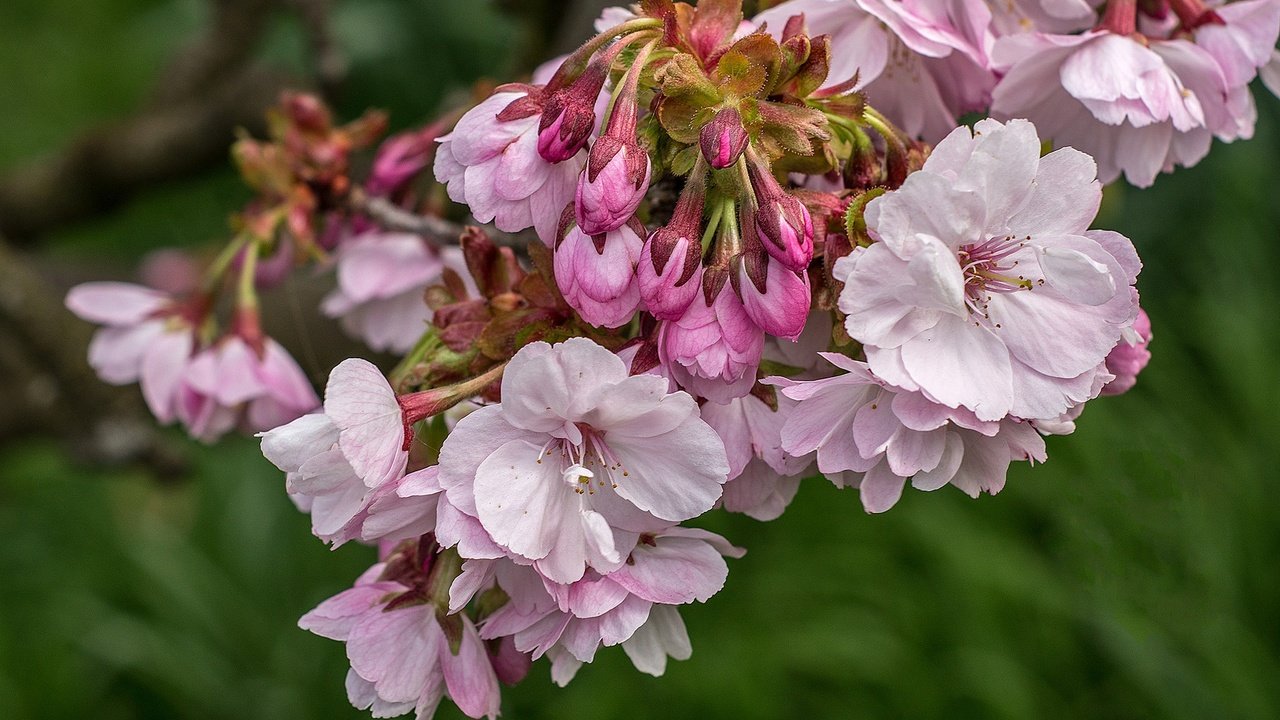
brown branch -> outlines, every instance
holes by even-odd
[[[334,100],[347,76],[349,69],[348,63],[332,32],[331,18],[332,0],[289,0],[301,18],[313,59],[313,65],[321,92],[330,101]]]
[[[229,76],[245,69],[262,39],[279,0],[209,0],[212,15],[205,31],[178,53],[174,57],[158,79],[148,103],[150,107],[159,107],[167,103],[185,101],[222,82]]]
[[[147,106],[132,118],[87,131],[60,151],[0,176],[0,232],[16,243],[28,243],[67,223],[110,209],[148,185],[193,173],[224,160],[237,126],[261,131],[264,110],[276,101],[281,90],[300,80],[253,65],[254,56],[282,0],[211,0],[213,11],[208,30],[179,53],[159,79]],[[303,12],[322,80],[336,82],[342,61],[326,28],[328,0],[291,0]]]
[[[91,327],[73,318],[62,306],[62,299],[24,255],[14,252],[0,239],[0,337],[5,338],[0,353],[0,382],[6,402],[0,405],[0,436],[49,431],[66,441],[69,448],[82,460],[113,463],[142,462],[168,478],[184,467],[181,453],[162,435],[140,401],[136,387],[117,388],[102,384],[85,360]]]

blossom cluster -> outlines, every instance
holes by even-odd
[[[89,359],[106,382],[138,383],[155,416],[208,441],[235,427],[260,434],[263,454],[286,475],[286,491],[324,542],[375,545],[379,563],[301,619],[301,627],[346,644],[350,702],[380,718],[410,712],[429,719],[444,696],[471,718],[498,715],[501,683],[517,683],[543,655],[562,686],[602,648],[620,645],[638,670],[655,675],[692,652],[679,606],[710,600],[743,550],[695,524],[716,509],[767,521],[782,515],[807,477],[855,490],[867,513],[889,511],[910,487],[928,492],[950,485],[971,496],[1001,492],[1012,463],[1046,461],[1046,436],[1070,434],[1089,400],[1130,390],[1149,359],[1152,328],[1135,289],[1142,262],[1123,234],[1093,227],[1108,181],[1150,185],[1159,173],[1198,162],[1213,140],[1248,138],[1255,118],[1248,83],[1280,75],[1272,54],[1280,26],[1280,0],[1070,2],[1035,0],[788,0],[746,19],[737,0],[651,1],[606,11],[583,47],[540,68],[529,82],[500,85],[474,106],[383,142],[363,183],[354,181],[349,158],[382,130],[378,114],[338,127],[315,99],[291,95],[273,115],[269,141],[240,140],[234,153],[257,198],[235,218],[236,238],[185,297],[118,283],[88,283],[67,296],[70,310],[100,325]],[[336,286],[319,308],[371,348],[400,358],[391,372],[352,357],[330,371],[322,403],[297,365],[261,328],[259,291],[314,263],[335,269]],[[448,239],[434,232],[463,206],[477,224]],[[234,296],[226,330],[216,320],[224,291]]]

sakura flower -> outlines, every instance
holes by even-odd
[[[690,392],[713,401],[722,403],[746,394],[754,383],[764,341],[764,333],[748,316],[742,302],[727,284],[717,293],[709,305],[703,293],[697,296],[679,319],[662,323],[658,341],[659,357],[677,383]]]
[[[801,456],[816,451],[818,469],[838,485],[857,484],[865,510],[873,513],[886,511],[898,501],[908,478],[916,489],[932,491],[950,483],[975,498],[980,492],[996,493],[1003,488],[1007,468],[1011,460],[1045,460],[1043,441],[1030,425],[1011,420],[985,422],[964,408],[949,408],[933,402],[920,393],[894,388],[873,374],[866,364],[830,352],[821,355],[846,373],[824,379],[801,382],[772,377],[781,394],[799,403],[789,415],[781,432],[781,445],[789,454]]]
[[[458,248],[434,249],[420,237],[412,234],[368,232],[343,242],[337,256],[338,287],[325,298],[321,306],[323,312],[330,317],[342,318],[343,329],[352,336],[360,338],[373,350],[403,353],[408,351],[424,332],[432,315],[423,298],[425,288],[438,281],[446,265],[461,269],[463,262]]]
[[[911,174],[901,189],[870,201],[865,215],[873,244],[837,261],[833,275],[845,285],[838,300],[850,335],[863,344],[872,371],[885,381],[946,406],[967,408],[985,422],[1010,415],[1029,419],[1054,417],[1096,395],[1095,380],[1104,360],[1138,312],[1134,283],[1141,265],[1130,242],[1118,233],[1087,230],[1102,198],[1090,157],[1068,147],[1041,158],[1035,128],[1027,121],[984,121],[973,132],[961,127],[939,143],[921,171]]]
[[[376,366],[361,359],[347,359],[332,370],[326,389],[323,412],[310,414],[262,434],[262,450],[266,458],[287,474],[287,485],[291,495],[304,497],[302,504],[311,511],[314,533],[325,541],[339,544],[360,535],[365,513],[377,498],[393,491],[404,473],[408,459],[409,422],[399,399]]]
[[[323,637],[344,642],[351,667],[347,677],[348,698],[357,709],[370,709],[375,717],[392,717],[413,711],[422,720],[431,719],[442,698],[448,696],[466,716],[495,718],[499,711],[499,687],[494,667],[473,623],[465,614],[457,616],[460,636],[456,652],[452,650],[432,602],[404,602],[415,592],[421,592],[430,568],[397,569],[393,563],[379,563],[364,573],[354,587],[326,600],[299,620],[299,626]]]
[[[103,381],[115,385],[138,382],[146,402],[153,415],[162,423],[172,422],[177,416],[176,402],[181,380],[195,348],[194,323],[188,315],[203,315],[195,306],[182,307],[167,294],[133,284],[113,282],[94,282],[76,286],[69,291],[65,301],[67,307],[80,318],[104,326],[95,332],[89,347],[89,363]]]
[[[294,420],[319,406],[320,402],[304,373],[287,351],[270,337],[253,344],[242,335],[232,334],[196,354],[182,373],[175,403],[177,416],[193,437],[210,443],[239,425],[250,432],[266,430]]]
[[[753,457],[741,473],[724,485],[723,508],[730,512],[740,513],[759,521],[771,521],[781,516],[797,494],[801,480],[809,474],[809,460],[801,461],[801,469],[787,474],[780,474],[759,457]]]
[[[714,429],[724,442],[730,465],[729,480],[725,485],[723,500],[725,509],[746,514],[760,520],[771,520],[781,515],[797,491],[801,477],[812,461],[808,455],[791,456],[782,449],[781,431],[797,403],[783,395],[771,396],[775,409],[755,394],[749,394],[725,404],[707,403],[702,407],[702,418]]]
[[[478,521],[496,545],[533,566],[553,582],[570,583],[581,579],[588,568],[607,573],[621,566],[641,535],[702,514],[718,500],[727,470],[724,447],[712,429],[699,418],[697,405],[686,392],[668,393],[665,379],[651,375],[630,376],[622,359],[587,339],[571,339],[554,346],[539,342],[523,347],[507,366],[502,379],[502,403],[479,409],[463,419],[445,441],[440,456],[440,478],[451,506]]]
[[[501,230],[514,233],[533,226],[542,240],[549,245],[554,240],[561,211],[573,198],[579,172],[585,164],[586,150],[565,161],[553,164],[543,159],[537,151],[539,121],[541,113],[540,88],[498,91],[462,116],[453,132],[441,138],[434,162],[436,180],[446,185],[450,199],[468,205],[478,222],[493,222]]]
[[[1125,331],[1120,342],[1105,359],[1106,369],[1115,377],[1102,388],[1101,395],[1118,395],[1128,391],[1136,384],[1138,375],[1146,366],[1152,357],[1148,345],[1153,338],[1150,321],[1145,311],[1139,309],[1138,315],[1131,327]]]
[[[1098,20],[1096,6],[1103,4],[1097,0],[988,0],[988,6],[992,13],[992,26],[997,36],[1001,36],[1036,31],[1048,33],[1067,34],[1090,29]]]
[[[767,31],[779,38],[789,17],[803,13],[810,35],[829,34],[833,53],[827,82],[832,86],[857,77],[857,89],[865,92],[870,103],[910,135],[931,141],[941,138],[954,127],[961,113],[985,109],[995,82],[988,57],[993,39],[990,29],[991,12],[982,0],[909,0],[900,3],[883,0],[789,0],[755,16],[754,23],[768,22]]]
[[[636,265],[640,258],[643,242],[643,227],[632,222],[602,234],[588,236],[576,225],[570,227],[555,249],[554,258],[554,274],[564,299],[586,322],[602,327],[618,327],[630,321],[641,301],[640,288],[636,280]]]
[[[516,599],[489,616],[480,630],[481,638],[513,637],[515,649],[531,653],[534,659],[545,654],[552,659],[552,675],[557,684],[566,685],[582,664],[591,662],[599,648],[621,644],[637,669],[652,675],[662,675],[668,655],[685,660],[692,651],[676,605],[706,601],[723,587],[728,571],[723,557],[740,557],[744,552],[708,531],[676,527],[647,537],[630,552],[627,562],[610,574],[591,574],[570,585],[546,584],[552,603],[537,599],[527,584],[514,590]]]
[[[442,131],[439,123],[433,123],[423,128],[400,133],[383,142],[374,159],[365,188],[366,192],[378,196],[393,196],[402,191],[430,164],[436,148],[436,142]]]
[[[1214,134],[1227,141],[1245,134],[1248,108],[1234,108],[1228,101],[1229,86],[1213,57],[1200,46],[1184,40],[1151,41],[1144,45],[1125,35],[1099,30],[1073,36],[1028,34],[1002,38],[996,45],[992,58],[1007,72],[993,93],[992,116],[1000,119],[1024,117],[1036,123],[1043,137],[1060,146],[1070,145],[1095,157],[1099,179],[1106,184],[1123,174],[1129,182],[1141,187],[1150,186],[1159,172],[1196,164],[1207,152]]]
[[[1201,3],[1188,1],[1177,3],[1175,11],[1196,7],[1202,12],[1199,19],[1185,18],[1184,25],[1195,28],[1193,34],[1195,45],[1212,57],[1220,69],[1227,88],[1226,103],[1207,103],[1205,108],[1206,118],[1216,136],[1225,141],[1251,138],[1257,112],[1248,85],[1271,60],[1280,30],[1280,3],[1275,0],[1245,0],[1222,5],[1211,10]]]

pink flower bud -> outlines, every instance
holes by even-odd
[[[585,234],[594,235],[611,231],[621,226],[630,219],[643,199],[648,187],[651,169],[648,153],[633,140],[607,134],[599,139],[591,149],[587,166],[579,176],[575,197],[575,214],[578,225]]]
[[[700,132],[699,140],[702,154],[713,169],[724,169],[733,165],[744,151],[750,139],[737,108],[726,108],[719,111],[709,123],[704,126]]]
[[[1116,377],[1102,388],[1101,395],[1118,395],[1128,391],[1136,384],[1138,374],[1142,371],[1151,359],[1151,354],[1147,346],[1152,338],[1151,323],[1145,311],[1140,308],[1132,327],[1124,333],[1118,345],[1110,352],[1105,361],[1106,369]]]
[[[740,299],[730,288],[722,286],[709,305],[704,295],[697,296],[679,320],[663,322],[659,337],[659,356],[679,385],[691,393],[719,403],[726,403],[749,392],[754,383],[763,348],[764,335],[746,313]]]
[[[434,124],[425,128],[396,135],[382,144],[375,157],[365,188],[369,194],[379,196],[391,195],[399,191],[430,165],[441,130],[438,125]]]
[[[682,316],[701,288],[701,247],[697,235],[683,232],[672,223],[654,232],[643,246],[637,268],[637,278],[641,295],[649,312],[659,319],[674,320]]]
[[[810,284],[806,271],[792,271],[765,253],[756,251],[744,253],[735,260],[736,271],[732,278],[734,289],[741,299],[746,313],[756,324],[768,334],[794,341],[804,329],[811,302]]]
[[[587,235],[578,226],[570,227],[554,251],[554,275],[564,298],[587,323],[604,327],[618,327],[630,321],[640,304],[640,291],[636,279],[636,266],[642,247],[641,231],[627,223],[606,233]]]
[[[552,163],[559,163],[574,157],[586,144],[595,127],[596,119],[595,106],[607,75],[608,67],[615,55],[606,55],[591,64],[583,74],[572,84],[552,93],[545,103],[540,120],[537,148],[542,158]]]
[[[754,218],[757,235],[768,254],[794,271],[803,271],[813,258],[813,226],[811,217],[806,207],[796,198],[785,193],[779,193],[770,198],[763,198]]]

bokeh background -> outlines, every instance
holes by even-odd
[[[949,488],[932,494],[909,492],[891,513],[868,517],[854,494],[811,479],[782,519],[765,525],[742,517],[714,517],[706,524],[747,548],[720,596],[684,612],[695,650],[658,680],[635,672],[619,649],[607,650],[565,690],[552,686],[545,662],[503,697],[505,718],[548,718],[1271,718],[1280,716],[1280,253],[1280,102],[1258,87],[1260,118],[1255,140],[1216,148],[1200,166],[1160,178],[1153,189],[1110,188],[1099,225],[1130,235],[1146,263],[1139,285],[1154,326],[1153,361],[1131,393],[1091,404],[1073,437],[1049,439],[1050,462],[1034,469],[1018,463],[1003,494],[974,501]],[[0,718],[308,718],[362,718],[345,700],[343,647],[296,629],[297,616],[350,583],[374,558],[368,547],[324,548],[283,494],[281,477],[243,437],[206,448],[167,434],[178,462],[162,472],[149,463],[104,464],[85,460],[87,434],[46,432],[19,422],[0,432]],[[156,102],[156,84],[173,56],[207,30],[214,4],[192,0],[5,0],[0,6],[0,187],[39,181],[40,167],[88,131],[126,120]],[[421,123],[449,97],[464,97],[477,80],[518,71],[578,33],[573,3],[416,0],[343,0],[328,7],[329,40],[348,70],[336,96],[344,119],[371,105],[389,109],[394,128]],[[127,277],[142,254],[164,246],[204,248],[225,238],[227,214],[248,198],[222,151],[209,162],[112,194],[80,217],[8,239],[41,271],[51,293],[90,276]],[[316,83],[314,30],[287,7],[274,13],[251,50],[252,61]]]

